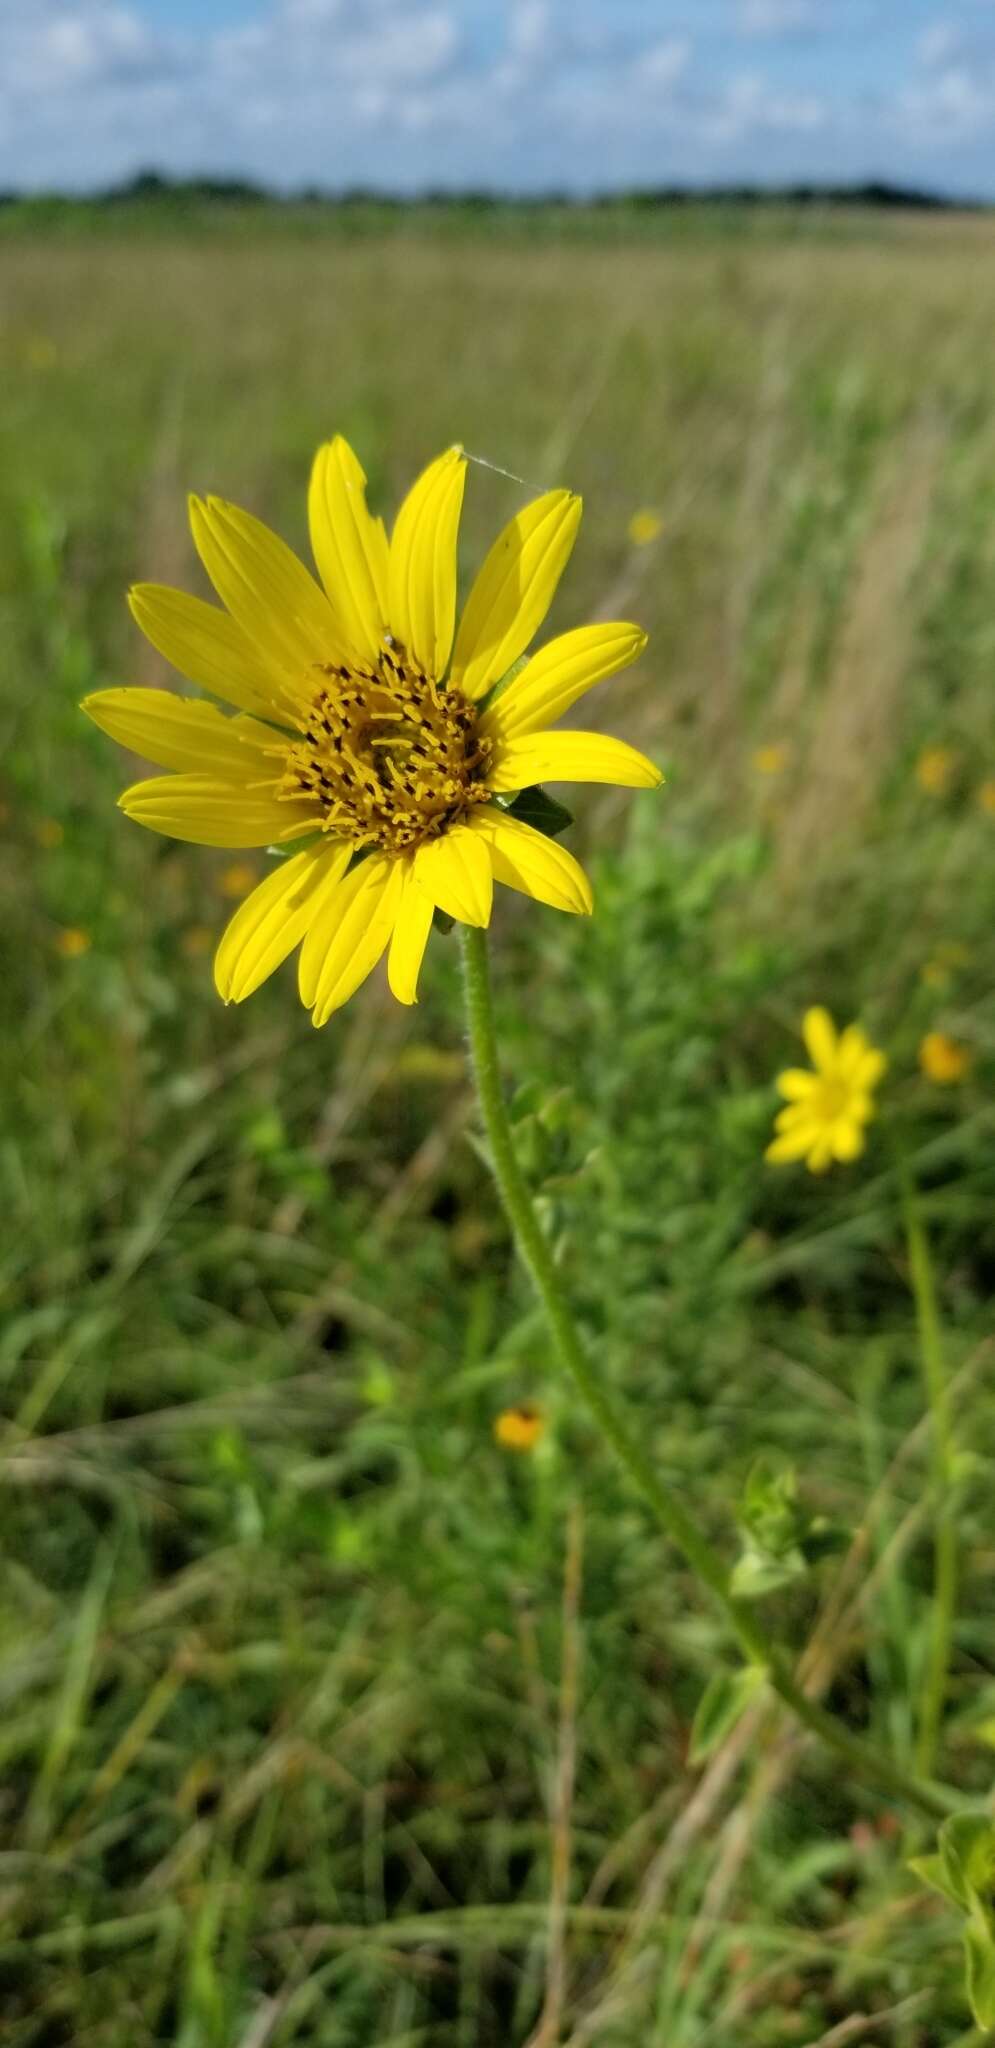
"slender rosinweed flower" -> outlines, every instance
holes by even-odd
[[[886,1056],[870,1044],[860,1025],[851,1024],[839,1035],[827,1010],[817,1006],[806,1013],[801,1030],[814,1070],[789,1069],[778,1075],[776,1085],[788,1104],[775,1119],[776,1136],[766,1150],[767,1160],[778,1164],[803,1160],[812,1173],[825,1172],[833,1161],[848,1162],[858,1157],[865,1147],[865,1127],[877,1112],[871,1094],[886,1070]]]
[[[549,729],[588,689],[635,659],[647,637],[632,623],[600,623],[565,632],[516,668],[547,612],[575,539],[582,506],[567,490],[550,490],[510,520],[483,563],[456,631],[457,537],[466,468],[462,449],[452,446],[423,472],[400,506],[391,537],[367,508],[365,474],[349,445],[339,436],[317,452],[309,491],[310,538],[323,589],[285,544],[253,516],[216,498],[190,500],[193,541],[225,610],[176,590],[143,584],[131,591],[132,614],[153,644],[180,672],[236,709],[232,718],[210,703],[143,688],[108,689],[86,698],[84,708],[101,728],[132,751],[175,772],[132,785],[119,800],[129,818],[174,838],[240,850],[307,839],[305,849],[280,862],[243,902],[222,936],[215,963],[215,982],[225,1001],[242,1001],[298,946],[300,996],[319,1026],[353,993],[387,951],[389,985],[400,1002],[415,1002],[419,971],[435,909],[471,926],[489,924],[494,879],[560,909],[584,914],[593,907],[588,879],[570,852],[507,811],[500,799],[546,779],[655,787],[662,779],[650,760],[624,742],[595,733]]]

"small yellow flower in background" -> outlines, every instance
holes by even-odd
[[[633,545],[640,547],[651,543],[658,538],[663,529],[663,519],[654,509],[646,507],[636,511],[631,517],[628,527],[628,536]]]
[[[952,750],[942,746],[931,746],[922,750],[917,759],[915,772],[918,785],[924,793],[940,796],[947,794],[951,786],[956,762]]]
[[[230,898],[239,898],[246,895],[259,878],[258,871],[253,865],[243,862],[235,862],[226,867],[219,877],[218,886],[222,894]]]
[[[767,1149],[765,1157],[772,1163],[787,1163],[803,1159],[812,1173],[823,1173],[834,1160],[846,1162],[856,1159],[865,1148],[865,1126],[877,1112],[871,1094],[885,1072],[887,1063],[883,1053],[871,1045],[860,1025],[851,1024],[839,1035],[827,1010],[816,1006],[807,1011],[801,1028],[814,1071],[790,1068],[778,1075],[776,1085],[788,1104],[775,1119],[776,1136]]]
[[[501,799],[540,781],[586,781],[654,789],[663,779],[648,758],[617,738],[551,727],[586,691],[635,660],[647,638],[635,624],[604,621],[565,633],[538,650],[499,691],[542,625],[574,543],[582,505],[568,490],[550,490],[511,519],[482,564],[456,629],[457,537],[467,464],[461,448],[451,447],[422,473],[402,503],[391,536],[366,507],[366,475],[348,444],[339,436],[319,450],[311,475],[308,521],[320,585],[276,535],[249,514],[216,498],[190,500],[193,541],[225,610],[178,591],[145,584],[131,591],[132,613],[149,639],[180,671],[236,708],[237,715],[156,689],[118,688],[91,695],[82,707],[110,737],[173,773],[136,783],[118,801],[130,818],[169,837],[236,850],[308,840],[305,850],[280,861],[234,913],[215,956],[215,982],[224,1001],[243,1001],[299,946],[300,996],[319,1027],[356,991],[386,951],[388,984],[398,1001],[412,1004],[435,909],[480,928],[490,923],[494,880],[567,912],[591,913],[591,884],[569,851],[510,813]]]
[[[995,777],[991,777],[982,782],[977,791],[977,800],[981,809],[990,815],[995,816]]]
[[[502,1448],[523,1452],[531,1451],[543,1435],[546,1425],[542,1413],[530,1404],[520,1404],[503,1410],[495,1419],[493,1427],[495,1440]]]
[[[192,959],[201,958],[212,949],[214,934],[208,926],[196,925],[183,932],[180,941],[180,948],[185,957]]]
[[[53,850],[62,845],[65,836],[64,827],[59,821],[51,818],[44,818],[37,821],[34,827],[34,836],[38,845],[45,850]]]
[[[60,957],[70,960],[82,957],[90,950],[92,942],[90,937],[84,930],[77,928],[60,928],[54,937],[53,946]]]
[[[781,775],[789,764],[791,756],[790,748],[785,744],[772,743],[762,746],[755,750],[752,757],[752,764],[755,771],[762,776],[772,778]]]
[[[920,1068],[926,1078],[939,1085],[954,1084],[966,1078],[973,1066],[973,1054],[971,1049],[939,1031],[927,1034],[921,1042],[918,1055]]]

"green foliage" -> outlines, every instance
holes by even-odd
[[[586,521],[550,627],[628,613],[651,629],[649,653],[584,706],[584,719],[642,744],[668,771],[660,795],[578,791],[570,843],[592,868],[596,917],[567,919],[498,891],[493,960],[515,1134],[587,1339],[671,1486],[692,1498],[727,1562],[752,1557],[769,1621],[845,1721],[912,1763],[932,1613],[931,1466],[894,1153],[915,1173],[937,1274],[955,1442],[959,1611],[936,1770],[980,1806],[991,1783],[992,1163],[993,822],[978,793],[995,769],[991,682],[995,446],[988,348],[995,302],[985,221],[896,223],[721,234],[689,214],[671,236],[577,217],[562,248],[550,222],[426,236],[423,221],[340,234],[231,210],[211,225],[7,235],[0,357],[0,622],[4,647],[0,1182],[3,1880],[0,1992],[5,2048],[270,2042],[277,2048],[525,2048],[543,2007],[557,1836],[550,1818],[574,1741],[563,2038],[584,2025],[599,2048],[792,2048],[856,2025],[909,2048],[963,2036],[963,1975],[946,1899],[910,1893],[915,1827],[793,1737],[569,1400],[471,1143],[455,945],[431,939],[417,1011],[392,1006],[379,979],[319,1036],[299,1007],[289,968],[241,1009],[216,1002],[209,954],[231,904],[230,858],[158,840],[123,822],[113,800],[133,769],[75,710],[89,687],[169,679],[129,624],[122,593],[139,576],[203,588],[183,521],[188,486],[242,500],[304,547],[304,481],[316,438],[338,426],[355,438],[385,511],[426,456],[457,438],[529,480],[583,490]],[[777,1071],[799,1060],[798,1018],[812,1000],[864,1021],[892,1059],[866,1158],[824,1180],[764,1166]],[[584,1512],[577,1713],[562,1729],[564,1529],[578,1499]],[[473,469],[463,519],[466,577],[523,493]],[[918,1075],[918,1040],[935,1027],[971,1046],[972,1075],[944,1091]],[[494,1443],[494,1416],[523,1400],[542,1410],[541,1443],[518,1457]],[[927,743],[957,755],[949,793],[927,798],[912,768]],[[660,541],[633,550],[627,521],[640,505],[660,508]],[[762,775],[753,753],[776,742],[790,765]]]
[[[967,1917],[963,1930],[967,1998],[976,2024],[987,2030],[995,2027],[995,1828],[988,1814],[966,1814],[952,1816],[941,1828],[937,1854],[911,1859],[910,1868],[930,1887],[939,1892]]]

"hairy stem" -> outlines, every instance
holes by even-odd
[[[746,1658],[765,1669],[769,1683],[796,1718],[859,1775],[875,1783],[885,1793],[931,1815],[941,1817],[959,1805],[955,1793],[910,1776],[886,1756],[852,1734],[798,1686],[785,1653],[769,1639],[751,1609],[731,1593],[724,1563],[680,1498],[664,1483],[655,1464],[594,1369],[563,1293],[553,1258],[515,1153],[511,1128],[502,1095],[485,932],[461,925],[467,1027],[482,1119],[488,1141],[492,1170],[516,1243],[544,1308],[558,1358],[604,1438],[652,1508],[661,1526],[711,1593],[732,1629]]]

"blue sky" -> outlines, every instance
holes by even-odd
[[[995,0],[554,0],[0,0],[0,184],[22,188],[115,181],[149,165],[176,172],[243,173],[281,185],[365,183],[406,192],[427,184],[586,189],[632,183],[885,177],[995,199]]]

